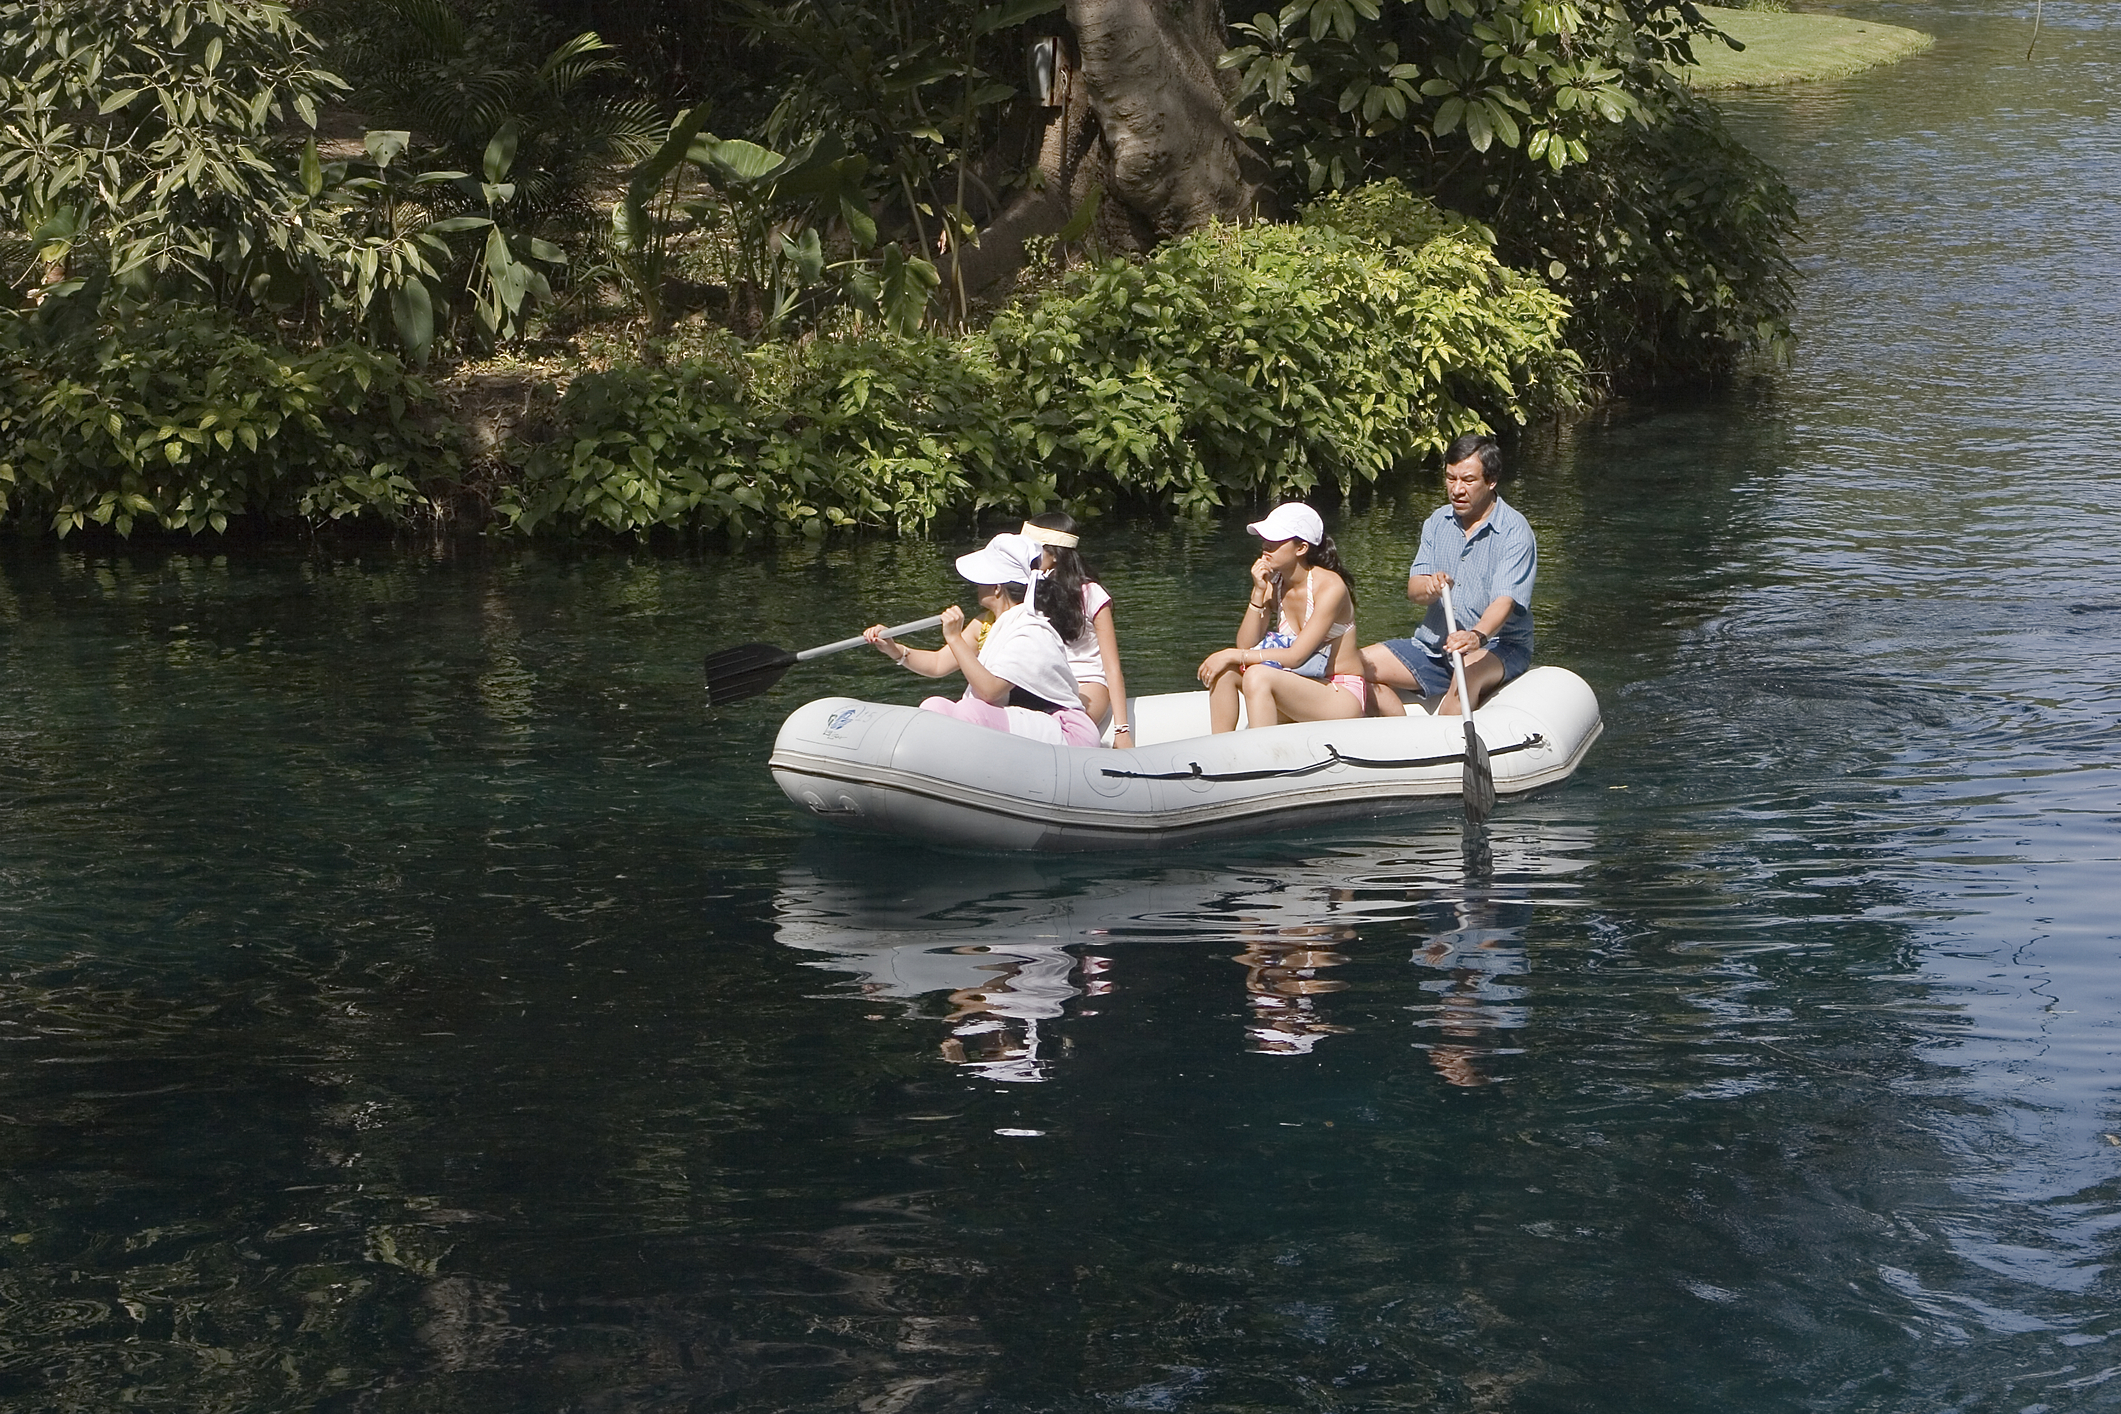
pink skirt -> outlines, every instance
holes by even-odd
[[[938,696],[925,699],[920,705],[923,710],[934,711],[971,724],[1073,747],[1097,747],[1100,743],[1100,733],[1092,719],[1079,708],[1065,708],[1051,714],[1018,707],[999,707],[979,699],[968,687],[959,699],[949,699]]]

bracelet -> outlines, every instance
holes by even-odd
[[[1131,725],[1123,725],[1113,728],[1113,734],[1126,733],[1132,735],[1132,730]]]
[[[899,666],[906,666],[910,650],[901,645],[899,654],[894,661]]]

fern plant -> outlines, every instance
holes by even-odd
[[[637,164],[656,152],[668,125],[654,103],[629,92],[629,77],[614,48],[593,32],[582,32],[545,49],[535,28],[491,23],[450,0],[335,0],[318,11],[314,22],[329,40],[332,59],[353,84],[353,104],[380,124],[415,131],[430,145],[429,165],[479,172],[495,135],[511,127],[515,133],[513,190],[501,218],[520,230],[548,235],[553,228],[581,228],[591,216],[590,195],[614,168]]]

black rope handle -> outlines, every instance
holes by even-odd
[[[1329,758],[1298,767],[1222,773],[1205,773],[1198,762],[1192,762],[1188,771],[1148,773],[1102,768],[1102,775],[1111,778],[1150,780],[1199,780],[1212,783],[1235,782],[1306,776],[1340,764],[1369,769],[1410,769],[1461,763],[1465,758],[1463,752],[1433,757],[1385,760],[1345,755],[1328,742]],[[1544,735],[1535,734],[1515,744],[1494,748],[1488,753],[1492,758],[1545,745]]]

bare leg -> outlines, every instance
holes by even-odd
[[[1272,679],[1286,675],[1278,670],[1261,667],[1244,673],[1241,683],[1248,729],[1253,729],[1280,724],[1281,719],[1272,692]]]
[[[1360,652],[1365,674],[1370,683],[1374,715],[1401,717],[1405,716],[1405,708],[1393,688],[1419,689],[1411,672],[1397,655],[1380,643],[1364,647]]]
[[[1503,682],[1504,669],[1499,657],[1483,648],[1465,656],[1465,673],[1468,689],[1473,694],[1475,709]],[[1453,684],[1439,706],[1437,715],[1458,715],[1460,711],[1454,675]]]
[[[1225,733],[1235,730],[1239,713],[1240,686],[1243,675],[1234,670],[1218,674],[1210,684],[1210,713],[1211,733]]]
[[[1111,715],[1111,694],[1106,684],[1092,683],[1080,683],[1079,689],[1084,711],[1101,730],[1109,724]]]
[[[1260,726],[1291,722],[1348,719],[1362,716],[1363,706],[1352,694],[1331,684],[1299,676],[1292,672],[1256,669],[1246,675],[1245,698],[1249,725]],[[1256,687],[1253,679],[1261,679]]]

